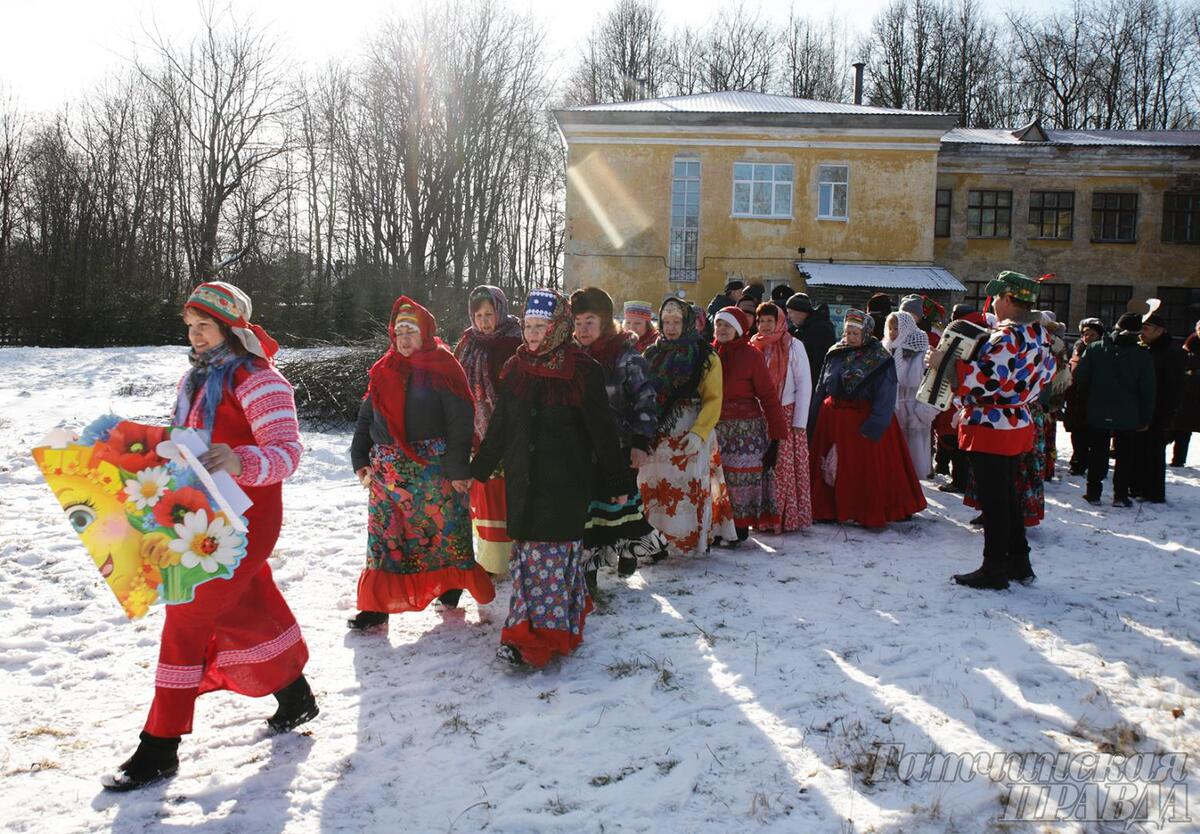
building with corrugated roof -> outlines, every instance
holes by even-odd
[[[977,296],[981,282],[1003,269],[1056,276],[1047,280],[1047,305],[1075,324],[1084,313],[1101,312],[1154,295],[1165,295],[1173,316],[1187,317],[1200,284],[1200,132],[1044,131],[1036,123],[1012,132],[956,129],[956,115],[807,100],[759,93],[725,92],[560,109],[553,112],[568,152],[565,257],[566,289],[598,284],[620,301],[638,298],[656,303],[669,292],[705,304],[730,279],[789,285],[843,310],[882,290],[896,298],[914,290],[947,303]]]

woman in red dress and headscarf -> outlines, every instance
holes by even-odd
[[[231,578],[199,585],[191,602],[167,606],[156,673],[155,696],[135,754],[101,782],[110,790],[127,791],[167,778],[177,771],[180,736],[191,733],[196,697],[204,692],[228,690],[256,698],[274,693],[280,707],[267,722],[273,731],[285,731],[314,718],[319,711],[303,672],[309,654],[298,625],[275,583],[267,561],[280,532],[282,520],[282,481],[296,470],[302,451],[292,388],[272,364],[279,345],[259,326],[250,324],[252,304],[244,292],[222,281],[198,285],[184,305],[192,366],[179,385],[173,424],[197,429],[209,436],[210,448],[199,459],[211,471],[228,471],[254,503],[245,513],[247,527],[246,554]]]
[[[348,622],[353,630],[385,624],[390,613],[422,610],[436,598],[446,607],[456,607],[464,588],[481,604],[494,599],[494,588],[485,570],[474,559],[467,494],[471,485],[469,465],[474,429],[473,400],[464,371],[449,349],[436,336],[436,323],[429,311],[404,295],[395,302],[389,322],[390,349],[371,369],[368,390],[361,407],[351,450],[352,464],[358,477],[370,491],[367,564],[358,581],[358,615]]]

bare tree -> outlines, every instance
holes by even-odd
[[[818,24],[809,18],[796,16],[794,5],[790,10],[786,26],[781,36],[783,59],[781,91],[790,96],[828,101],[843,101],[846,97],[850,74],[845,35],[837,19],[831,16],[824,24]]]
[[[762,19],[758,11],[751,11],[740,3],[736,6],[722,8],[706,33],[702,55],[703,67],[703,85],[710,91],[723,91],[728,90],[765,92],[771,88],[774,68],[774,52],[777,40],[772,34],[769,22]]]
[[[577,105],[611,101],[629,101],[657,95],[662,82],[668,51],[668,45],[661,14],[653,0],[619,0],[603,15],[588,37],[578,62],[568,80],[565,98],[568,103]]]

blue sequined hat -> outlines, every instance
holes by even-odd
[[[529,294],[525,308],[525,317],[540,318],[549,320],[553,318],[560,296],[550,289],[536,289]]]

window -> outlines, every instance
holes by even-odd
[[[1164,196],[1163,223],[1162,238],[1163,242],[1200,244],[1200,193],[1187,193],[1167,192]]]
[[[1109,330],[1114,327],[1117,320],[1126,311],[1126,307],[1132,296],[1132,287],[1128,285],[1087,285],[1086,316],[1099,318]]]
[[[984,303],[987,297],[984,289],[988,281],[984,280],[970,280],[964,281],[967,291],[962,302],[972,306],[974,310],[982,312]]]
[[[1073,230],[1073,192],[1031,191],[1029,201],[1029,217],[1028,238],[1033,239],[1055,239],[1068,240],[1072,238]]]
[[[788,164],[735,163],[733,167],[734,182],[733,193],[733,212],[734,216],[753,217],[790,218],[792,214],[793,166]]]
[[[952,189],[936,189],[935,206],[935,237],[949,237],[952,199]]]
[[[1166,319],[1168,332],[1173,336],[1184,338],[1194,331],[1195,323],[1200,316],[1200,289],[1184,287],[1172,287],[1158,286],[1157,296],[1162,302],[1159,312]]]
[[[1134,193],[1114,193],[1094,192],[1092,199],[1092,240],[1098,242],[1134,242],[1136,238],[1136,223],[1138,195]]]
[[[1070,317],[1071,285],[1067,283],[1054,283],[1042,282],[1039,294],[1035,307],[1041,310],[1048,310],[1054,313],[1058,321],[1071,327]]]
[[[984,238],[1010,238],[1012,191],[982,191],[970,190],[968,194],[967,219],[967,237]]]
[[[848,165],[820,165],[818,175],[819,179],[818,196],[818,219],[848,219]]]
[[[676,159],[673,164],[673,174],[671,204],[671,221],[668,262],[670,282],[696,282],[698,278],[698,241],[700,210],[700,161],[692,159]]]

